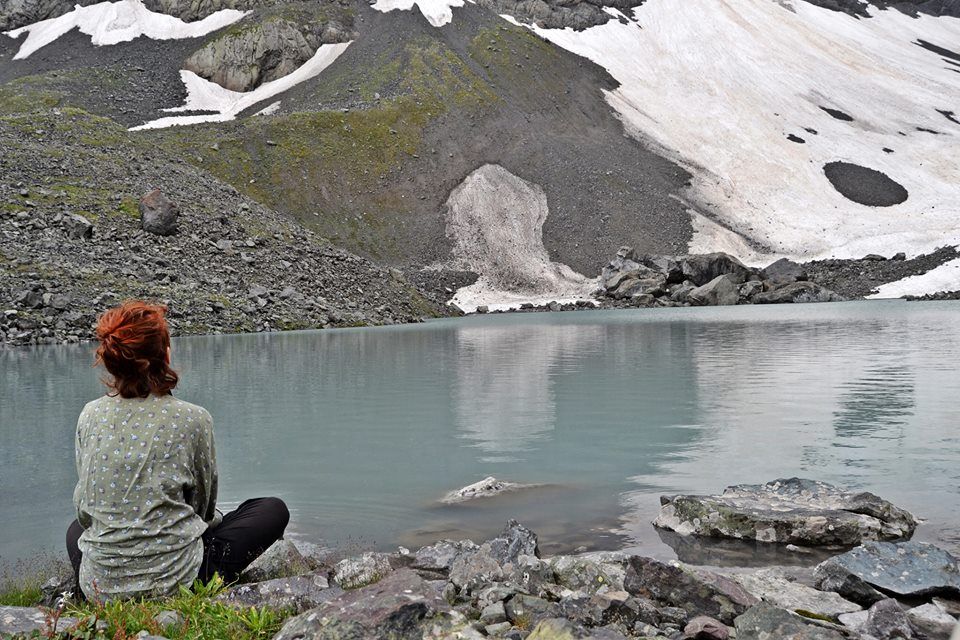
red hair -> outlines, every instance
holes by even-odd
[[[119,395],[124,398],[145,398],[151,394],[168,395],[178,382],[178,374],[170,368],[167,351],[170,345],[169,329],[165,319],[166,307],[132,300],[104,312],[97,322],[96,334],[100,344],[96,352],[95,365],[102,363],[113,379],[103,381],[112,391],[107,395]]]

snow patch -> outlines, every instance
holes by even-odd
[[[908,295],[914,295],[919,296],[946,291],[960,291],[960,257],[942,264],[935,268],[923,274],[909,277],[879,286],[877,293],[867,296],[868,299],[899,298]]]
[[[270,115],[277,112],[282,104],[279,100],[272,103],[266,107],[262,109],[253,115]]]
[[[201,115],[164,117],[129,129],[134,131],[208,122],[222,122],[234,119],[239,113],[256,104],[262,102],[318,75],[338,58],[352,42],[321,45],[313,57],[288,75],[263,84],[250,92],[238,92],[226,89],[187,70],[180,70],[181,78],[187,90],[187,97],[184,105],[163,110],[171,113],[190,111],[213,111],[217,113]],[[260,114],[279,107],[279,101],[265,108]]]
[[[194,38],[202,36],[234,23],[244,17],[248,12],[229,9],[218,11],[199,21],[187,23],[175,17],[150,11],[140,0],[121,0],[114,2],[103,2],[83,7],[78,5],[67,14],[5,32],[7,36],[17,39],[26,33],[27,37],[13,59],[24,59],[75,28],[91,37],[92,44],[97,46],[112,45],[129,41],[142,36],[158,40]]]
[[[768,0],[683,0],[648,0],[632,11],[632,23],[615,20],[581,31],[527,27],[553,43],[603,66],[621,85],[604,96],[624,122],[626,133],[654,142],[695,175],[688,200],[717,219],[721,227],[748,238],[748,246],[762,247],[765,253],[803,259],[834,256],[856,259],[868,253],[925,252],[960,240],[960,128],[935,111],[960,103],[960,83],[938,56],[913,43],[919,39],[940,44],[960,41],[960,19],[922,15],[914,19],[898,11],[880,11],[864,21],[800,1],[789,8]],[[855,163],[884,172],[906,188],[910,195],[904,203],[880,209],[851,202],[832,188],[821,168],[834,160]],[[851,114],[853,122],[841,122],[820,109],[822,105]],[[715,250],[700,237],[693,240],[697,251]],[[786,138],[791,133],[802,136],[807,144],[797,145]],[[937,130],[940,135],[919,131],[917,127]]]
[[[588,299],[597,286],[597,280],[587,278],[563,264],[552,262],[543,244],[542,229],[548,214],[546,195],[541,187],[525,181],[498,165],[487,164],[474,171],[452,192],[447,202],[447,234],[453,241],[454,268],[469,270],[480,274],[478,282],[458,290],[451,302],[465,311],[471,312],[484,304],[493,310],[519,307],[523,303],[544,304],[551,301],[570,302]]]
[[[452,21],[452,7],[464,7],[464,0],[378,0],[372,5],[373,9],[386,13],[395,10],[411,10],[416,4],[424,16],[434,27],[440,27]]]

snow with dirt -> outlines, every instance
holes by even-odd
[[[83,7],[78,5],[70,13],[5,32],[7,36],[18,39],[25,33],[26,37],[13,59],[24,59],[43,47],[53,42],[75,28],[91,37],[92,44],[97,46],[112,45],[133,40],[142,36],[157,40],[180,39],[200,37],[234,23],[244,17],[248,12],[230,9],[220,10],[201,20],[189,23],[165,14],[153,12],[146,8],[140,0],[121,0],[114,2],[103,2]]]
[[[960,127],[936,110],[953,109],[960,103],[960,82],[938,55],[913,43],[919,39],[947,46],[960,40],[960,20],[948,17],[910,17],[898,11],[871,8],[872,18],[858,19],[800,1],[649,0],[626,15],[609,8],[619,18],[585,30],[529,28],[546,39],[605,67],[621,86],[605,94],[608,102],[620,115],[628,132],[652,141],[695,174],[689,199],[712,217],[714,223],[732,232],[764,256],[859,258],[870,252],[888,255],[905,250],[910,256],[960,241]],[[880,209],[846,200],[827,180],[823,167],[836,160],[857,164],[886,174],[911,194],[905,202]],[[823,110],[822,106],[850,113],[852,121],[838,120]],[[788,140],[790,133],[806,141],[802,144]]]
[[[207,122],[222,122],[234,119],[242,111],[267,100],[297,85],[318,75],[338,58],[351,43],[322,44],[313,57],[288,75],[263,84],[248,92],[238,92],[226,89],[187,70],[180,70],[181,77],[187,89],[187,98],[184,105],[164,110],[168,112],[210,111],[217,112],[212,114],[163,117],[132,128],[133,131]],[[267,115],[280,107],[278,101],[262,109],[259,114]]]
[[[485,305],[493,310],[519,307],[522,303],[545,304],[552,301],[563,303],[589,299],[597,284],[596,279],[590,279],[572,270],[569,266],[551,261],[543,243],[542,229],[548,215],[547,199],[543,189],[514,175],[499,165],[487,164],[475,170],[452,192],[447,202],[446,233],[454,243],[452,268],[470,270],[480,275],[476,283],[458,290],[451,303],[468,312]]]
[[[427,20],[435,27],[440,27],[452,21],[452,7],[464,7],[464,0],[378,0],[375,4],[371,5],[373,9],[383,12],[387,12],[395,10],[410,10],[416,5]]]
[[[947,262],[925,273],[882,285],[875,294],[866,297],[870,299],[897,298],[909,295],[921,296],[946,291],[960,291],[960,258]]]

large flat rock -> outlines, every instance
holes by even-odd
[[[29,637],[33,634],[47,631],[51,629],[51,621],[46,613],[35,607],[0,606],[0,637],[4,638],[11,637]],[[57,621],[57,630],[68,629],[77,624],[77,619],[73,618],[62,617]]]
[[[917,522],[910,513],[871,493],[865,492],[854,493],[826,483],[790,477],[758,485],[738,485],[729,487],[720,495],[708,496],[690,495],[666,496],[661,499],[663,505],[653,525],[675,531],[680,534],[743,539],[810,546],[855,545],[868,540],[902,540],[911,537]]]
[[[821,588],[833,590],[849,598],[867,602],[879,600],[884,597],[879,592],[900,596],[924,596],[934,594],[960,595],[960,569],[957,558],[932,544],[917,542],[890,543],[886,542],[867,542],[861,546],[822,562],[815,571]]]

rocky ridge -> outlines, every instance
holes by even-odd
[[[242,196],[233,188],[152,146],[132,144],[124,132],[107,121],[73,109],[49,113],[48,117],[0,118],[0,146],[11,152],[0,157],[0,323],[0,344],[18,345],[72,342],[90,338],[97,314],[125,298],[140,297],[167,303],[172,328],[177,335],[386,324],[415,321],[449,312],[421,296],[399,271],[384,268],[336,247],[299,224]],[[176,234],[160,235],[144,230],[138,204],[142,195],[156,188],[180,209]]]

